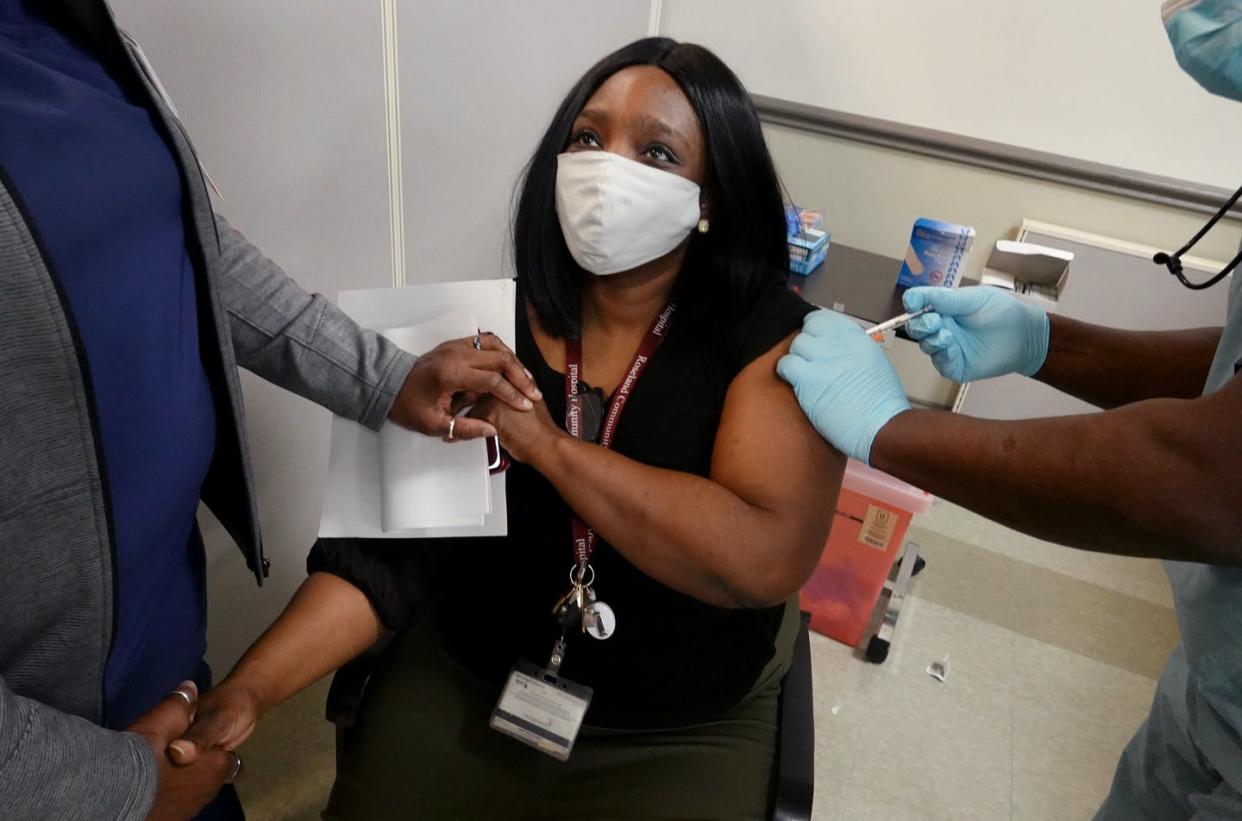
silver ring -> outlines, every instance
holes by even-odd
[[[449,440],[454,440],[454,434],[456,417],[452,417],[449,422],[448,437]]]
[[[243,762],[241,756],[235,752],[230,752],[234,759],[233,768],[225,783],[234,783],[237,778],[241,773],[243,769]]]
[[[591,587],[595,578],[595,571],[589,563],[585,565],[574,565],[570,571],[570,576],[571,585],[576,586],[580,584],[585,587]],[[587,577],[587,571],[590,571],[590,581],[586,581]]]
[[[173,690],[171,694],[179,696],[185,700],[187,707],[193,708],[194,704],[194,701],[190,694],[179,688]]]
[[[481,350],[481,339],[480,335],[475,335],[472,340],[472,345],[475,350]]]

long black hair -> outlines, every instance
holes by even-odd
[[[689,100],[704,134],[708,159],[708,174],[703,188],[711,205],[709,233],[693,233],[679,284],[679,313],[690,316],[711,314],[725,323],[761,288],[772,280],[788,275],[788,254],[781,187],[750,97],[732,71],[714,53],[699,45],[655,37],[638,40],[601,59],[575,84],[561,104],[525,170],[513,224],[514,263],[521,288],[546,332],[559,337],[578,332],[581,280],[588,275],[575,262],[567,249],[555,210],[556,157],[567,148],[573,123],[590,97],[615,73],[632,65],[656,66],[672,77]]]

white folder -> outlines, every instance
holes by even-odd
[[[508,534],[504,473],[489,477],[484,441],[444,443],[437,437],[422,436],[388,422],[378,434],[342,418],[333,419],[329,465],[319,531],[320,537],[409,538],[432,537],[501,536]],[[516,348],[515,307],[516,284],[509,278],[342,292],[338,295],[338,306],[362,325],[377,329],[417,356],[448,339],[472,336],[476,329],[495,333],[511,348]]]

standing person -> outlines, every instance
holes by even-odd
[[[908,311],[930,305],[935,310],[911,323],[910,332],[943,375],[960,383],[1020,372],[1107,410],[1097,414],[1012,422],[988,421],[929,410],[912,410],[889,363],[876,345],[849,320],[827,311],[811,316],[780,368],[819,431],[834,445],[884,471],[1026,533],[1081,549],[1165,559],[1182,636],[1159,681],[1150,715],[1122,755],[1110,793],[1096,817],[1102,821],[1242,818],[1242,431],[1242,279],[1234,275],[1225,327],[1164,332],[1133,332],[1095,326],[1046,313],[993,288],[911,289],[904,298]],[[1208,90],[1242,102],[1242,3],[1237,0],[1174,0],[1164,4],[1165,24],[1179,63]],[[1242,261],[1242,254],[1206,283],[1188,282],[1178,259],[1242,197],[1241,189],[1184,249],[1156,258],[1191,289],[1216,285]]]
[[[321,296],[308,295],[213,211],[190,142],[101,0],[0,1],[0,460],[0,818],[184,818],[200,810],[241,763],[231,753],[210,753],[201,765],[175,769],[164,749],[186,729],[200,688],[206,688],[204,557],[194,515],[201,497],[222,521],[260,583],[268,568],[259,536],[237,365],[373,429],[389,419],[427,433],[446,434],[452,395],[462,390],[492,392],[521,410],[540,396],[512,355],[490,337],[481,352],[458,340],[418,360],[358,326]],[[231,789],[209,810],[215,818],[241,815]],[[484,422],[462,420],[454,433],[467,438],[492,431]]]

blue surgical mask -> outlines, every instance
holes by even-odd
[[[1242,0],[1165,0],[1161,11],[1164,24],[1178,62],[1187,73],[1209,92],[1242,102]]]

